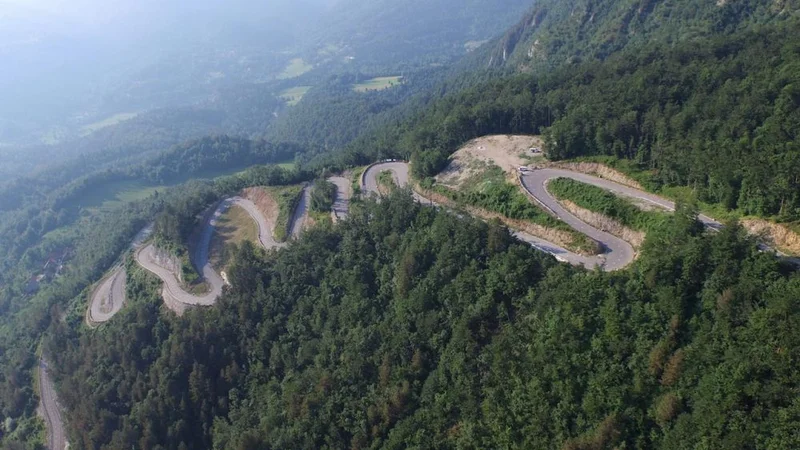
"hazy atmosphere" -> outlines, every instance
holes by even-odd
[[[0,0],[0,448],[13,450],[508,449],[800,449],[800,50],[800,0],[195,0]]]

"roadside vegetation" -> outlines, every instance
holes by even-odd
[[[277,242],[286,242],[289,236],[291,221],[295,210],[301,198],[304,185],[293,185],[295,186],[275,187],[269,187],[265,188],[268,192],[278,204],[279,212],[276,222],[273,234]]]
[[[659,210],[644,210],[625,198],[616,195],[596,186],[589,185],[578,181],[566,178],[560,178],[549,181],[548,190],[559,200],[568,200],[583,208],[603,215],[619,222],[623,225],[639,231],[650,232],[661,226],[667,219],[669,214]]]
[[[569,247],[584,254],[597,254],[599,250],[596,243],[581,233],[577,232],[561,221],[551,216],[537,206],[524,194],[519,186],[510,183],[507,179],[507,175],[500,167],[493,165],[487,165],[485,169],[473,175],[461,183],[457,189],[452,189],[439,184],[433,184],[429,181],[422,183],[424,188],[429,188],[462,206],[471,206],[494,212],[511,219],[526,221],[548,228],[569,233],[571,241]]]
[[[351,186],[353,195],[353,199],[357,201],[360,196],[361,190],[361,180],[362,176],[367,168],[367,166],[359,166],[352,169],[351,174]]]
[[[635,269],[615,273],[593,272],[569,266],[512,238],[504,227],[418,205],[405,190],[398,190],[377,204],[370,200],[353,210],[347,226],[310,229],[296,244],[268,258],[247,242],[235,253],[229,275],[232,285],[214,308],[195,309],[179,318],[162,308],[158,283],[136,271],[131,275],[128,306],[99,333],[66,325],[81,318],[84,308],[55,323],[44,346],[59,384],[75,447],[142,448],[426,448],[434,442],[443,448],[690,448],[703,441],[713,448],[798,448],[797,401],[791,394],[800,381],[795,362],[800,358],[800,310],[794,306],[800,294],[800,277],[788,273],[771,255],[759,252],[738,226],[708,234],[682,209],[649,235]]]
[[[393,175],[391,171],[381,171],[377,176],[377,182],[379,190],[384,193],[388,193],[397,188]]]
[[[247,212],[243,208],[234,205],[219,218],[212,238],[210,252],[210,258],[213,266],[219,269],[226,268],[230,262],[232,256],[235,252],[236,248],[246,241],[250,242],[257,246],[260,245],[258,241],[258,225]]]
[[[311,211],[319,213],[327,213],[329,214],[336,198],[337,190],[336,185],[324,179],[317,179],[314,183],[311,195],[311,202],[310,207]]]

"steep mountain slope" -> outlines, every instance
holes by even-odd
[[[397,62],[398,58],[405,62],[411,59],[421,63],[436,63],[465,53],[483,41],[495,37],[518,19],[520,15],[530,7],[532,0],[496,0],[492,1],[470,0],[415,0],[400,2],[389,0],[360,1],[356,0],[342,0],[322,22],[316,41],[317,45],[338,48],[342,56],[354,57],[356,62],[363,60],[370,64],[388,64]]]
[[[751,24],[763,24],[798,14],[800,2],[796,0],[744,0],[738,1],[710,0],[539,0],[516,26],[512,27],[502,38],[484,52],[484,63],[495,67],[507,65],[522,70],[556,66],[597,58],[601,59],[629,45],[639,45],[655,40],[670,43],[728,33]]]

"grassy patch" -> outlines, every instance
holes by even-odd
[[[245,241],[249,241],[258,245],[258,225],[243,208],[234,205],[219,218],[211,241],[210,258],[214,267],[223,268],[227,266],[234,247],[239,245]]]
[[[282,99],[286,101],[288,105],[293,106],[298,104],[302,99],[306,93],[310,90],[312,86],[299,86],[284,90],[279,96]]]
[[[288,238],[290,222],[293,216],[295,209],[300,201],[303,189],[303,185],[297,185],[285,187],[269,187],[265,188],[268,192],[278,204],[279,208],[279,213],[275,225],[274,236],[277,242],[285,242]]]
[[[351,177],[351,185],[354,198],[358,197],[361,191],[361,178],[367,167],[364,166],[353,169]]]
[[[307,63],[301,58],[292,59],[284,70],[278,77],[278,79],[288,79],[297,77],[312,70],[313,66]]]
[[[647,189],[654,192],[658,190],[657,184],[654,180],[655,171],[651,170],[646,170],[641,168],[633,161],[624,159],[620,159],[610,156],[592,156],[590,157],[582,157],[568,160],[564,162],[587,162],[603,164],[624,174],[633,179]]]
[[[563,222],[551,216],[531,202],[518,186],[512,184],[507,181],[505,172],[498,166],[490,165],[483,172],[474,175],[461,184],[461,188],[455,190],[439,185],[434,185],[432,189],[438,193],[444,195],[459,204],[479,208],[497,213],[511,219],[526,221],[556,230],[566,231],[571,234],[573,248],[589,252],[595,250],[595,244],[586,236],[574,230]]]
[[[128,202],[144,199],[159,191],[167,189],[171,185],[156,185],[136,180],[123,180],[106,184],[102,189],[95,189],[81,198],[79,202],[82,207],[93,213],[108,212]]]
[[[118,113],[103,120],[81,127],[81,135],[87,135],[107,127],[113,126],[136,117],[139,113]]]
[[[558,200],[569,200],[581,207],[613,219],[630,228],[641,231],[650,231],[661,225],[668,217],[668,213],[653,211],[644,211],[627,199],[617,196],[601,188],[566,178],[558,178],[548,183],[548,189]]]
[[[313,190],[311,194],[311,202],[310,207],[311,211],[326,214],[330,214],[332,208],[336,198],[337,190],[336,185],[324,179],[319,179],[315,181]]]
[[[384,90],[401,84],[403,77],[399,76],[391,76],[389,77],[377,77],[355,85],[353,87],[354,91],[363,93],[363,92]]]
[[[707,203],[698,200],[694,189],[688,186],[664,186],[654,180],[655,171],[642,169],[635,162],[610,156],[595,156],[591,157],[584,157],[568,160],[572,162],[591,162],[603,164],[616,170],[628,176],[639,183],[648,191],[676,201],[696,204],[700,212],[721,221],[744,218],[741,212],[734,210],[729,210],[721,204]]]
[[[394,190],[397,186],[394,179],[392,172],[387,170],[388,171],[383,171],[378,174],[377,179],[378,186],[382,188],[387,192]]]

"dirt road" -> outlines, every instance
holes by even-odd
[[[40,410],[45,422],[47,430],[47,441],[48,449],[53,450],[64,450],[67,446],[67,442],[60,408],[52,381],[49,377],[46,359],[41,358],[39,364]]]

